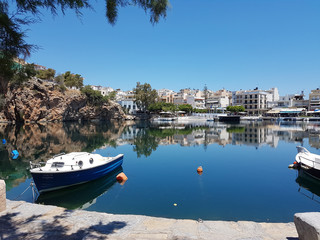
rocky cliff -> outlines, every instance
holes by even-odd
[[[120,105],[112,101],[99,107],[88,105],[85,97],[79,90],[71,90],[61,91],[58,86],[50,82],[45,82],[38,79],[32,79],[21,86],[8,91],[5,97],[5,105],[1,114],[4,121],[27,122],[41,122],[64,121],[95,120],[125,119],[125,115]]]

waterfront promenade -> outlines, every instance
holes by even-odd
[[[297,240],[298,236],[293,222],[287,223],[260,223],[245,221],[231,222],[233,221],[209,221],[181,220],[160,218],[134,215],[117,215],[79,210],[70,211],[59,207],[34,204],[21,201],[15,201],[7,200],[6,205],[6,210],[0,213],[0,239],[129,239],[205,239],[228,240],[277,240],[281,239],[288,240]]]

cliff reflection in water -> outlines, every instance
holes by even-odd
[[[7,142],[6,146],[1,146],[0,151],[0,178],[6,180],[8,190],[31,176],[28,171],[29,161],[38,162],[45,161],[54,155],[63,152],[85,151],[90,152],[100,148],[115,147],[126,144],[131,144],[138,157],[144,156],[148,157],[157,149],[159,145],[167,145],[178,144],[181,146],[202,146],[205,148],[210,144],[218,144],[222,146],[229,144],[251,146],[257,148],[266,145],[276,148],[280,141],[295,142],[302,144],[304,139],[308,139],[310,147],[320,148],[319,125],[309,125],[305,124],[295,125],[284,125],[257,123],[231,125],[211,122],[201,125],[190,124],[170,125],[156,125],[145,122],[136,123],[132,122],[94,123],[55,123],[23,125],[23,126],[0,124],[0,139],[5,138]],[[10,159],[10,152],[15,149],[21,154],[17,160]]]

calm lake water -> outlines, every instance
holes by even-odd
[[[320,183],[300,175],[296,170],[288,169],[288,165],[292,163],[297,152],[295,146],[304,145],[309,151],[320,154],[320,124],[281,124],[251,123],[234,125],[218,123],[195,124],[155,125],[145,122],[128,124],[110,123],[56,123],[41,125],[28,125],[20,126],[0,125],[0,139],[7,139],[7,145],[0,145],[0,178],[5,180],[7,187],[7,198],[13,200],[24,200],[30,202],[34,201],[30,184],[29,161],[38,162],[45,161],[53,155],[63,152],[82,151],[95,152],[104,156],[113,156],[121,153],[125,155],[122,168],[103,178],[92,182],[63,190],[40,195],[36,202],[46,204],[61,206],[71,209],[80,209],[119,214],[134,214],[172,218],[218,220],[243,220],[273,222],[291,222],[295,212],[320,211]],[[115,177],[121,170],[128,176],[128,180],[123,186],[116,182]],[[10,159],[10,152],[16,148],[20,154],[17,160]],[[203,166],[203,175],[198,175],[197,170],[198,166]]]

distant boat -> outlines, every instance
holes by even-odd
[[[101,155],[84,152],[74,152],[67,154],[63,153],[55,156],[47,161],[45,165],[35,164],[30,163],[31,167],[30,171],[39,193],[55,190],[91,181],[97,179],[106,175],[122,165],[123,159],[123,154],[120,154],[115,157],[102,157]]]
[[[295,158],[297,163],[296,163],[298,168],[303,170],[304,172],[313,177],[319,180],[320,180],[320,155],[311,153],[305,148],[301,146],[297,146],[298,153]]]
[[[171,122],[177,120],[177,117],[157,117],[159,118],[154,118],[153,121],[156,122]]]
[[[153,121],[156,122],[171,122],[177,120],[177,117],[173,114],[175,113],[169,112],[165,112],[163,111],[159,113],[160,115],[159,117],[153,118]]]

